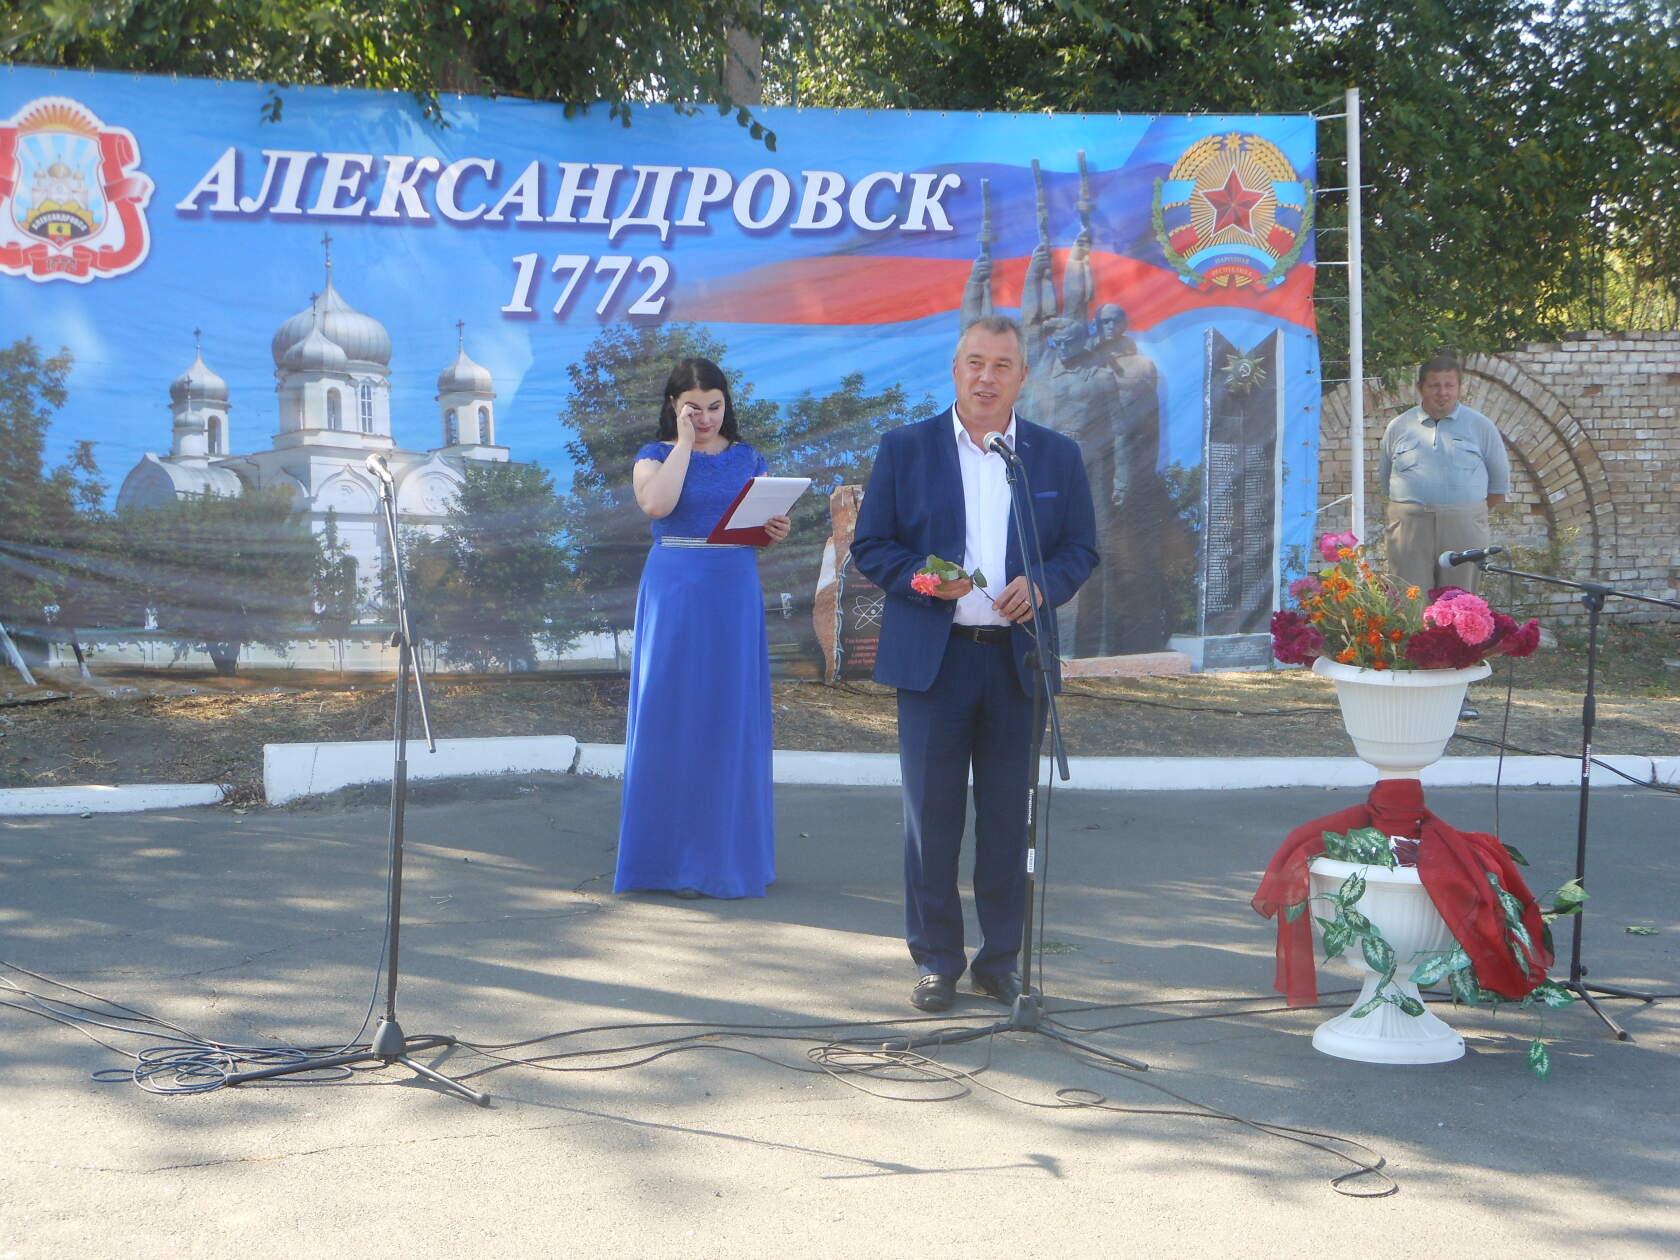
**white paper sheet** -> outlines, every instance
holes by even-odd
[[[732,530],[761,527],[772,517],[786,514],[793,504],[811,484],[811,478],[761,476],[755,477],[730,517],[723,523],[722,528]]]

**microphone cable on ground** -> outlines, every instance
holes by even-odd
[[[455,1078],[462,1081],[514,1067],[553,1072],[603,1072],[637,1068],[681,1052],[714,1051],[744,1056],[790,1071],[823,1076],[882,1100],[906,1102],[955,1102],[979,1090],[1034,1109],[1088,1109],[1120,1115],[1179,1117],[1241,1124],[1265,1135],[1298,1142],[1356,1166],[1328,1182],[1338,1193],[1360,1197],[1390,1195],[1398,1189],[1379,1154],[1354,1139],[1254,1120],[1202,1104],[1151,1080],[1142,1083],[1184,1105],[1180,1109],[1125,1106],[1081,1085],[1056,1088],[1053,1103],[1017,1096],[977,1079],[991,1066],[991,1041],[984,1061],[976,1068],[956,1067],[919,1052],[883,1048],[881,1032],[948,1021],[948,1016],[789,1025],[720,1024],[694,1021],[599,1025],[508,1043],[456,1042],[458,1048],[494,1062]],[[0,974],[0,989],[21,999],[0,1004],[71,1028],[107,1050],[134,1061],[131,1067],[94,1070],[92,1078],[104,1082],[129,1080],[151,1094],[197,1095],[221,1088],[234,1072],[342,1052],[332,1047],[257,1046],[220,1042],[119,1002],[2,960],[0,967],[87,1000],[89,1004],[34,991]],[[529,1056],[508,1054],[563,1039],[611,1033],[643,1034],[622,1043]],[[289,1086],[336,1083],[384,1065],[376,1064],[269,1082]],[[740,1043],[805,1043],[807,1067]],[[92,1030],[156,1041],[138,1051],[125,1049]],[[985,1035],[985,1028],[955,1026],[945,1044],[954,1046]],[[1284,1009],[1272,1006],[1253,1011],[1208,1012],[1192,1018],[1239,1017]],[[1383,1188],[1373,1191],[1349,1189],[1347,1183],[1368,1175],[1379,1178]],[[1275,1002],[1271,997],[1187,999],[1199,1003]],[[1058,1010],[1057,1015],[1128,1007],[1132,1004]],[[1086,1066],[1110,1069],[1072,1051]],[[645,1039],[645,1033],[667,1030],[676,1034]],[[1362,1160],[1348,1151],[1363,1151],[1371,1158]]]
[[[307,1047],[226,1043],[207,1038],[171,1022],[94,993],[57,981],[2,959],[0,966],[57,989],[85,998],[100,1005],[90,1006],[20,986],[7,975],[0,975],[0,992],[16,995],[21,1001],[0,999],[0,1004],[71,1028],[102,1047],[132,1061],[130,1067],[97,1069],[91,1077],[100,1082],[130,1081],[150,1093],[168,1095],[203,1093],[222,1087],[228,1077],[242,1071],[297,1062],[344,1052],[358,1043],[360,1030],[346,1047]],[[91,1027],[155,1042],[136,1051],[118,1046],[90,1031]],[[347,1079],[349,1068],[322,1069],[331,1073],[300,1084]]]

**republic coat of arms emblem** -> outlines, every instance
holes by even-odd
[[[1155,235],[1167,260],[1185,283],[1203,290],[1256,286],[1267,289],[1280,283],[1301,257],[1313,222],[1313,186],[1294,170],[1279,148],[1258,135],[1230,133],[1206,137],[1188,149],[1173,166],[1166,180],[1156,180],[1152,211]]]

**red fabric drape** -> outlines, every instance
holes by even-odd
[[[1470,958],[1479,984],[1505,997],[1519,1000],[1544,979],[1553,959],[1543,946],[1543,923],[1533,895],[1502,845],[1491,834],[1456,830],[1426,809],[1421,782],[1415,779],[1379,780],[1365,802],[1293,828],[1270,862],[1251,904],[1260,915],[1277,919],[1275,988],[1294,1006],[1317,1003],[1312,907],[1291,924],[1282,911],[1310,896],[1308,861],[1324,852],[1323,834],[1371,826],[1387,835],[1419,839],[1417,870],[1424,888],[1454,936]],[[1523,922],[1535,948],[1528,964],[1519,963],[1506,939],[1505,917],[1487,873],[1497,874],[1501,887],[1523,903]]]

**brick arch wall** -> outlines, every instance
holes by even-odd
[[[1513,466],[1513,501],[1495,517],[1498,540],[1538,548],[1560,543],[1560,575],[1602,581],[1634,593],[1680,599],[1680,332],[1575,333],[1559,343],[1529,343],[1496,355],[1474,356],[1466,362],[1465,400],[1491,416],[1505,435]],[[1325,395],[1321,423],[1321,506],[1349,493],[1348,390],[1345,385]],[[1373,527],[1381,522],[1382,499],[1374,477],[1377,445],[1388,419],[1415,400],[1409,379],[1399,391],[1366,388],[1367,516]],[[1345,502],[1321,515],[1326,528],[1344,528],[1350,519]],[[1580,609],[1566,591],[1542,600],[1561,613]],[[1625,616],[1662,618],[1667,614],[1623,603]]]
[[[1532,492],[1517,499],[1519,507],[1528,497],[1530,514],[1545,518],[1547,542],[1559,538],[1561,530],[1572,529],[1579,541],[1572,551],[1577,571],[1598,578],[1614,558],[1616,503],[1604,466],[1590,435],[1557,395],[1512,359],[1504,356],[1475,355],[1466,360],[1465,401],[1491,417],[1505,438],[1508,452],[1527,476],[1513,479],[1513,489]]]

